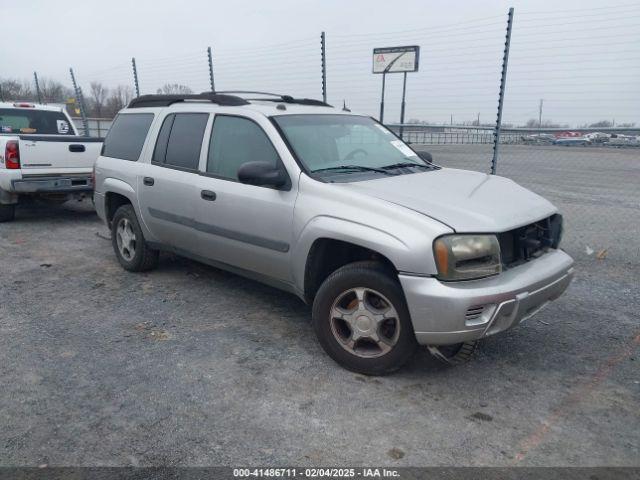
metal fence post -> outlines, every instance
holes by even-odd
[[[34,78],[37,96],[38,102],[40,104],[42,104],[42,98],[38,79],[37,72],[34,71]]]
[[[70,68],[70,72],[72,83],[77,101],[79,106],[84,130],[86,136],[90,136],[88,121],[84,104],[84,100],[81,88],[77,85],[73,70],[74,69]]]
[[[326,36],[324,30],[321,33],[321,59],[322,81],[322,97],[324,102],[327,103],[327,94],[326,71]]]
[[[492,161],[491,166],[491,174],[495,174],[496,172],[499,148],[504,97],[508,62],[514,11],[513,6],[509,9],[507,26],[504,52],[503,56],[502,71],[499,94],[498,110],[496,124],[494,132],[494,144]]]
[[[140,95],[139,83],[136,64],[135,57],[132,57],[132,66],[134,82],[136,97],[139,97]]]
[[[213,72],[212,51],[210,45],[207,49],[208,61],[209,73],[209,77],[211,92],[215,93],[214,73]]]
[[[385,87],[386,74],[384,71],[382,74],[382,90],[381,94],[380,111],[379,119],[380,123],[384,123],[384,107]]]
[[[405,106],[406,90],[407,72],[404,72],[403,84],[402,97],[400,117],[400,122],[401,124],[399,134],[400,138],[403,139],[403,129],[405,113]]]

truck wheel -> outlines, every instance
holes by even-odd
[[[150,248],[145,241],[134,210],[131,205],[122,205],[116,212],[112,221],[112,244],[117,258],[122,267],[128,271],[139,272],[151,270],[157,266],[159,255],[158,251]]]
[[[436,358],[442,362],[449,365],[460,365],[470,361],[476,348],[477,341],[472,341],[456,344],[440,346],[429,346],[427,347],[430,353]]]
[[[363,261],[344,266],[332,273],[321,286],[314,299],[312,317],[314,329],[321,345],[328,355],[342,366],[350,370],[367,375],[382,375],[397,370],[406,363],[416,350],[417,343],[402,289],[395,276],[376,261]]]
[[[14,204],[8,205],[0,204],[0,222],[4,222],[13,221],[15,217],[15,205],[12,205]]]

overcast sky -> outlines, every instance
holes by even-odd
[[[544,99],[543,119],[574,125],[606,119],[640,124],[640,2],[620,0],[610,5],[590,0],[540,1],[380,1],[316,0],[210,1],[66,0],[61,2],[40,0],[0,0],[3,16],[3,37],[7,45],[0,50],[1,77],[32,78],[33,72],[70,84],[68,70],[72,66],[86,94],[90,81],[100,81],[109,86],[132,83],[130,60],[136,56],[142,93],[152,93],[164,83],[184,83],[196,91],[208,90],[207,46],[213,47],[216,87],[220,89],[256,89],[320,98],[320,31],[326,31],[327,38],[329,103],[341,104],[344,100],[351,109],[378,116],[382,76],[371,74],[371,48],[413,44],[421,46],[420,72],[408,74],[406,118],[448,123],[474,120],[479,113],[482,122],[494,121],[508,7],[516,8],[505,103],[504,122],[520,124],[538,116],[539,99]],[[387,75],[386,121],[399,121],[402,74]]]

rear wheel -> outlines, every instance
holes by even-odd
[[[369,375],[382,375],[399,369],[413,354],[417,345],[411,321],[402,290],[396,278],[379,263],[370,261],[348,264],[337,270],[328,277],[319,289],[313,304],[313,325],[320,344],[331,358],[347,369]]]
[[[13,221],[15,217],[15,205],[12,205],[14,204],[8,205],[0,204],[0,222],[4,222]]]
[[[157,266],[159,256],[159,252],[149,247],[146,243],[134,210],[131,205],[124,205],[119,207],[114,216],[112,223],[112,244],[117,258],[122,267],[129,271],[138,272],[151,270]]]
[[[430,353],[436,358],[442,362],[449,365],[460,365],[470,361],[476,348],[477,341],[473,341],[469,342],[465,342],[456,344],[440,346],[429,346],[427,347]]]

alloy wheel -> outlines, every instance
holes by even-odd
[[[391,302],[382,294],[372,289],[363,287],[357,287],[345,291],[339,295],[334,302],[330,311],[331,332],[340,345],[350,353],[362,358],[373,358],[382,356],[389,352],[398,341],[400,332],[400,322],[397,311]]]

